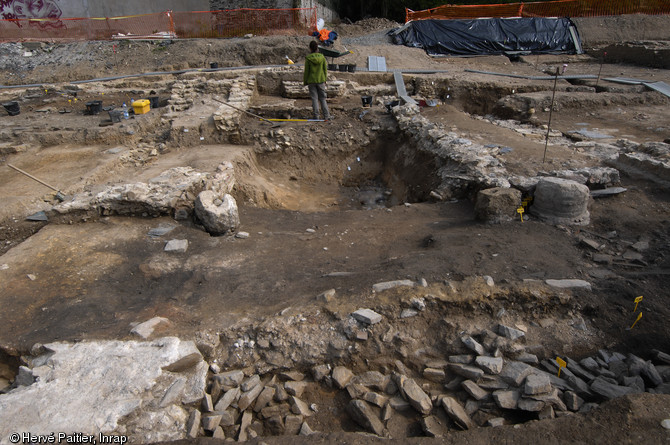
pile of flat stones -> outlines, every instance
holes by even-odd
[[[363,430],[388,438],[392,421],[419,421],[425,436],[440,437],[452,429],[462,429],[518,423],[536,419],[548,419],[589,411],[604,401],[628,394],[647,392],[670,394],[670,355],[654,349],[653,360],[646,361],[634,355],[601,350],[594,356],[577,361],[562,356],[567,366],[560,368],[555,359],[541,359],[530,351],[543,351],[543,347],[525,346],[525,330],[500,324],[493,330],[486,329],[475,335],[462,334],[460,340],[466,353],[425,361],[419,370],[410,370],[398,359],[393,364],[395,370],[386,369],[386,373],[372,370],[357,374],[347,367],[324,364],[313,367],[309,376],[297,371],[282,372],[267,376],[247,375],[241,370],[222,372],[214,365],[207,392],[199,410],[193,411],[187,425],[189,438],[202,435],[243,440],[259,436],[313,434],[308,420],[320,409],[315,403],[323,393],[321,386],[346,392],[348,396],[347,413]]]

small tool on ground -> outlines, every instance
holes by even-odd
[[[215,101],[225,105],[238,111],[243,112],[259,119],[269,123],[274,127],[279,127],[281,124],[272,121],[250,112],[241,109],[231,105],[216,98],[211,98]]]
[[[30,174],[10,164],[7,164],[7,166],[30,178],[47,187],[55,191],[56,191],[56,199],[61,202],[63,202],[65,198],[65,197],[61,192],[61,191],[54,187],[41,180]]]

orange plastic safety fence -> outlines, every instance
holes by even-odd
[[[630,14],[647,14],[651,15],[670,14],[670,1],[666,0],[555,0],[557,1],[522,3],[495,4],[485,5],[446,5],[422,11],[413,11],[406,8],[406,21],[426,19],[466,19],[492,17],[496,18],[503,17],[591,17]]]
[[[130,39],[190,38],[227,37],[242,36],[246,34],[304,34],[316,28],[316,8],[300,8],[298,9],[267,9],[261,10],[247,9],[195,12],[176,12],[168,11],[160,13],[108,18],[17,19],[0,20],[0,41],[55,41]]]
[[[312,28],[316,28],[316,8],[297,8],[295,9],[244,9],[213,11],[174,13],[176,31],[179,37],[190,38],[235,37],[250,34],[258,35],[277,34],[305,34]]]

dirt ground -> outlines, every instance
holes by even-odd
[[[407,329],[427,333],[437,320],[452,317],[454,332],[484,328],[499,319],[500,309],[532,325],[528,338],[544,347],[546,355],[571,354],[576,360],[603,347],[648,358],[653,348],[670,352],[667,292],[670,281],[670,189],[663,182],[622,171],[621,184],[628,192],[590,202],[591,223],[586,227],[548,225],[533,219],[490,225],[475,221],[472,198],[435,202],[422,186],[432,169],[410,171],[387,154],[406,143],[383,103],[394,95],[378,93],[370,110],[361,108],[360,92],[382,83],[394,89],[391,74],[330,72],[330,79],[348,83],[351,93],[328,100],[335,120],[322,123],[285,122],[281,126],[281,139],[267,123],[244,115],[235,141],[218,134],[207,118],[189,134],[174,128],[169,106],[105,127],[104,115],[84,115],[84,104],[92,99],[117,107],[133,98],[158,95],[166,102],[176,82],[184,78],[230,78],[253,70],[202,72],[214,61],[221,67],[283,65],[277,76],[299,81],[302,67],[283,67],[286,55],[300,64],[310,38],[299,35],[209,41],[119,42],[115,54],[111,41],[45,45],[26,58],[18,44],[1,46],[3,84],[31,86],[0,89],[1,101],[20,100],[21,115],[0,117],[0,359],[12,365],[36,343],[129,337],[130,324],[161,315],[173,323],[164,333],[192,338],[234,330],[287,312],[312,316],[315,324],[331,322],[362,306],[397,312],[411,296],[438,295],[434,319],[407,322]],[[428,92],[442,103],[422,109],[422,116],[477,143],[511,148],[499,155],[511,175],[533,175],[551,170],[609,165],[603,155],[576,148],[569,136],[582,129],[598,133],[598,143],[669,141],[670,132],[669,98],[638,86],[607,84],[559,82],[546,159],[543,127],[549,119],[549,108],[538,108],[531,118],[508,127],[492,117],[499,99],[509,95],[539,93],[549,99],[553,83],[469,72],[473,70],[540,76],[567,62],[569,73],[670,81],[670,70],[602,60],[602,48],[613,43],[641,40],[670,40],[668,17],[637,17],[576,21],[588,54],[577,56],[530,56],[514,63],[505,57],[431,59],[423,51],[386,44],[346,45],[346,39],[378,33],[394,24],[378,19],[337,27],[342,44],[353,51],[345,61],[366,67],[367,55],[385,56],[388,68],[433,71],[403,76],[415,93]],[[241,228],[250,238],[212,237],[195,221],[176,221],[169,216],[63,215],[44,222],[24,219],[55,204],[52,191],[7,167],[11,162],[69,195],[110,185],[149,180],[170,167],[187,166],[211,173],[223,160],[235,164],[237,184],[233,192],[240,208]],[[547,440],[551,443],[616,442],[662,443],[669,438],[657,425],[669,416],[667,396],[646,395],[614,400],[592,414],[525,424],[523,428],[481,429],[451,436],[446,441],[469,443]],[[252,108],[267,117],[309,117],[310,101],[300,98],[277,114],[267,104],[282,103],[276,78],[269,76],[258,82]],[[595,263],[592,250],[579,241],[584,237],[602,242],[604,252],[618,255],[640,240],[650,243],[640,263]],[[593,291],[548,293],[535,287],[537,279],[583,279],[592,282]],[[370,286],[380,281],[424,278],[428,289],[375,294]],[[72,81],[146,72],[191,70],[195,72],[113,80],[71,85]],[[632,300],[644,295],[644,319],[630,331]],[[188,239],[188,251],[167,256],[162,250],[167,239]],[[325,306],[314,297],[330,287],[337,290],[338,300]],[[371,441],[339,434],[319,438],[323,443]],[[474,278],[491,275],[497,285],[491,290]],[[150,229],[174,227],[166,236],[149,237]],[[288,140],[283,149],[269,149],[265,141]],[[362,354],[349,358],[351,367],[363,366]],[[579,332],[572,328],[578,318],[589,327]],[[548,317],[556,321],[551,329],[540,326]]]

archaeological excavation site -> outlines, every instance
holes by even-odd
[[[239,36],[181,38],[178,23],[175,34],[64,41],[7,38],[9,24],[0,25],[0,316],[0,443],[153,443],[210,444],[234,441],[256,444],[485,443],[669,443],[670,433],[670,9],[662,13],[543,19],[543,27],[566,27],[561,39],[548,38],[549,47],[497,50],[483,30],[470,41],[426,41],[446,21],[416,17],[404,23],[382,18],[325,20],[335,43],[319,42],[328,67],[326,90],[331,119],[313,119],[312,100],[302,78],[310,42],[320,37],[299,29]],[[51,32],[55,29],[30,23],[24,30]]]

